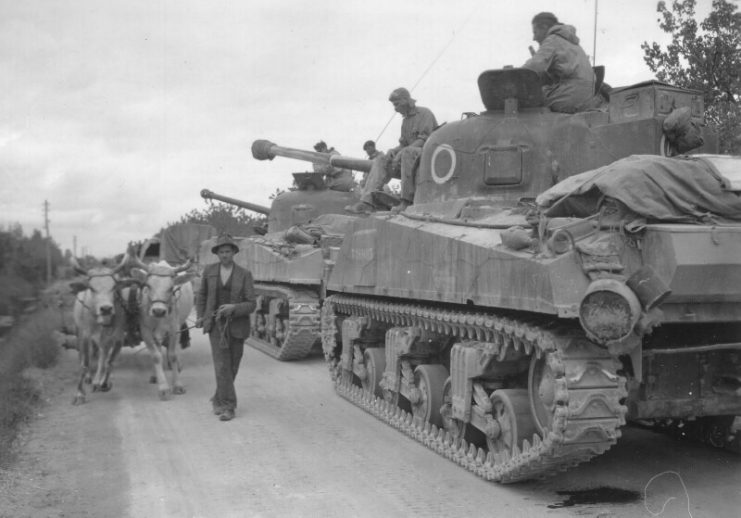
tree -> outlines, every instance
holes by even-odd
[[[658,79],[682,87],[703,91],[707,120],[719,134],[721,153],[741,154],[741,13],[737,13],[737,6],[726,0],[713,0],[711,13],[698,25],[695,14],[696,0],[673,0],[670,8],[665,1],[658,2],[657,11],[660,15],[658,22],[661,29],[673,38],[665,49],[656,42],[642,44],[645,62]]]
[[[204,209],[194,209],[182,216],[176,223],[193,223],[208,224],[212,226],[220,233],[226,232],[234,236],[245,237],[256,234],[255,228],[262,228],[266,223],[266,218],[263,216],[256,216],[249,212],[241,208],[231,205],[223,203],[207,201],[208,206]],[[172,225],[169,222],[167,226]]]

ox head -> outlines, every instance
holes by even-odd
[[[74,257],[70,260],[75,272],[84,276],[84,280],[71,283],[72,290],[84,293],[78,295],[78,299],[82,305],[95,316],[97,322],[102,325],[107,326],[111,324],[114,313],[114,298],[116,294],[117,282],[117,275],[126,265],[127,257],[123,258],[119,264],[113,268],[105,266],[94,267],[86,270],[80,266]]]
[[[151,316],[157,318],[163,318],[171,313],[176,299],[176,295],[181,285],[193,279],[193,273],[182,273],[190,268],[191,262],[190,258],[184,265],[174,267],[163,261],[156,263],[146,264],[134,255],[133,260],[137,267],[131,270],[132,275],[143,287],[142,293],[143,297],[144,310]]]

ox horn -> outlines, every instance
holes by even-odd
[[[129,259],[129,255],[127,250],[127,252],[123,257],[120,263],[113,269],[112,273],[115,274],[122,270],[127,264]]]
[[[87,271],[81,267],[79,263],[73,255],[70,259],[70,263],[76,273],[83,275],[87,275]]]
[[[137,255],[133,243],[129,243],[129,246],[127,250],[127,256],[130,257],[136,267],[138,267],[148,272],[148,265],[141,260]]]
[[[191,258],[187,258],[189,259],[182,265],[175,268],[174,273],[176,274],[185,271],[189,269],[192,263],[192,262]]]

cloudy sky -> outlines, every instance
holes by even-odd
[[[382,150],[396,145],[400,123],[386,97],[397,86],[409,87],[420,105],[431,108],[440,122],[458,120],[462,112],[483,110],[475,81],[482,70],[521,65],[529,56],[531,16],[542,10],[553,11],[563,22],[575,25],[588,55],[594,50],[595,0],[373,0],[22,0],[0,0],[0,225],[20,223],[26,233],[43,228],[43,202],[48,199],[51,236],[64,249],[72,249],[75,235],[78,250],[101,256],[123,252],[128,241],[146,238],[192,209],[207,207],[198,194],[204,188],[267,206],[272,192],[291,185],[291,172],[307,170],[303,163],[278,157],[270,163],[253,160],[249,148],[254,139],[268,139],[283,146],[309,149],[322,138],[345,155],[363,157],[362,142],[376,138]],[[655,0],[600,0],[597,12],[596,62],[606,66],[606,81],[615,87],[652,78],[639,47],[643,41],[666,41],[658,26]],[[711,0],[698,0],[698,18],[705,18]]]

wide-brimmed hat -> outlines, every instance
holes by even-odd
[[[235,254],[239,252],[239,247],[231,236],[227,234],[223,234],[217,237],[215,245],[211,248],[212,254],[218,254],[218,249],[222,246],[227,245],[231,246],[234,250]]]

